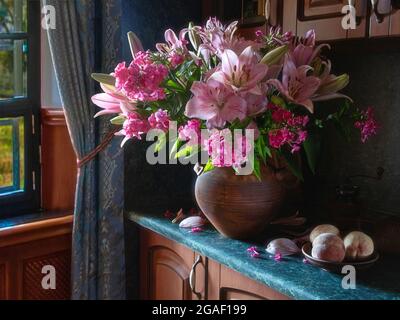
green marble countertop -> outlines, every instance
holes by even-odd
[[[141,226],[182,244],[199,253],[206,256],[283,294],[296,299],[307,300],[311,299],[322,300],[373,300],[377,299],[400,300],[400,259],[396,257],[383,257],[372,267],[364,273],[357,273],[357,282],[356,289],[344,290],[341,285],[342,281],[341,276],[320,269],[304,263],[302,256],[295,256],[284,258],[280,261],[276,261],[265,252],[264,247],[258,246],[262,253],[260,258],[256,259],[250,257],[246,250],[254,244],[225,238],[212,228],[207,228],[202,232],[190,234],[189,230],[182,229],[165,218],[157,215],[145,215],[134,213],[128,213],[128,218]]]

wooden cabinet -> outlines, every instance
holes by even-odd
[[[400,1],[396,0],[298,0],[294,1],[286,1],[282,2],[283,8],[281,13],[275,12],[278,16],[281,14],[282,26],[284,31],[294,31],[299,36],[304,35],[309,29],[315,29],[317,33],[317,40],[322,41],[377,37],[400,36]],[[345,30],[342,26],[343,17],[342,8],[350,4],[354,5],[356,12],[356,29],[351,29]]]
[[[204,264],[205,260],[201,258],[192,251],[177,243],[166,239],[152,232],[148,231],[142,230],[140,235],[141,279],[141,298],[152,300],[180,300],[205,299],[205,268]],[[198,293],[197,295],[193,291]]]
[[[376,10],[371,10],[370,23],[370,28],[369,33],[371,37],[375,37],[400,36],[400,1],[384,0],[376,1]]]
[[[341,10],[345,2],[341,0],[328,1],[330,0],[302,0],[300,1],[292,1],[284,3],[283,27],[284,31],[288,31],[287,26],[290,25],[292,31],[296,29],[296,34],[300,36],[305,34],[309,30],[314,28],[317,32],[318,40],[324,40],[341,39],[346,38],[346,31],[341,26],[341,21],[342,17]],[[296,26],[292,25],[295,21]],[[290,15],[286,14],[290,11]]]
[[[0,300],[8,299],[17,300],[63,300],[70,299],[71,251],[72,216],[64,217],[46,220],[19,226],[9,229],[0,230]],[[55,284],[55,288],[43,288],[42,283],[43,278],[49,273],[42,267],[49,266],[54,268]]]
[[[293,31],[299,36],[304,35],[308,30],[313,29],[317,32],[317,41],[340,40],[350,38],[360,38],[366,36],[367,14],[367,0],[357,0],[351,1],[347,0],[300,0],[296,1],[283,1],[282,26],[284,31]],[[356,29],[346,29],[342,27],[342,22],[344,15],[342,12],[343,7],[350,4],[348,2],[353,2],[356,9],[357,21]]]
[[[194,300],[198,299],[205,300],[257,300],[261,299],[276,300],[285,300],[289,298],[218,263],[208,258],[198,254],[180,244],[165,238],[149,230],[141,229],[140,234],[140,259],[141,299],[160,300]]]
[[[284,31],[291,31],[302,37],[309,29],[315,29],[318,41],[330,41],[360,38],[400,36],[400,0],[282,0],[259,0],[253,2],[264,8],[265,22],[259,15],[256,19],[257,23],[247,23],[243,8],[245,2],[222,0],[215,1],[203,0],[203,14],[205,18],[210,15],[217,16],[226,22],[235,19],[240,21],[242,34],[250,39],[255,29],[266,29],[267,25],[265,21],[268,21],[268,25],[275,26],[280,25]],[[350,4],[355,7],[356,29],[343,28],[342,21],[348,22],[345,13],[349,13],[348,8],[344,8]]]
[[[273,290],[262,284],[246,277],[208,258],[208,299],[213,300],[289,300],[289,298],[274,290]]]

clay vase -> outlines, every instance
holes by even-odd
[[[253,239],[262,232],[265,228],[279,213],[287,194],[288,190],[280,179],[282,172],[278,173],[266,166],[261,167],[261,181],[253,175],[242,176],[236,175],[232,168],[216,168],[199,176],[197,179],[195,187],[195,194],[198,205],[205,215],[216,229],[223,235],[230,238],[239,239]]]

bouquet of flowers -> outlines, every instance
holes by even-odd
[[[133,138],[139,139],[155,129],[158,138],[154,148],[156,152],[161,150],[169,139],[171,143],[170,156],[176,158],[187,158],[197,154],[206,154],[202,169],[203,173],[217,167],[231,167],[238,173],[249,164],[255,176],[260,177],[260,166],[266,164],[275,154],[283,157],[295,175],[301,179],[302,173],[296,161],[299,153],[304,155],[310,168],[314,173],[318,143],[314,136],[331,122],[341,129],[351,121],[353,128],[360,131],[363,143],[378,130],[372,108],[362,111],[355,107],[350,98],[339,92],[349,84],[349,76],[345,74],[337,76],[331,73],[331,62],[321,54],[321,50],[329,45],[316,45],[315,31],[311,30],[302,39],[289,32],[282,34],[278,28],[271,28],[266,35],[258,30],[253,41],[239,37],[237,30],[238,21],[225,26],[215,18],[210,18],[204,27],[191,24],[177,34],[170,29],[165,32],[165,43],[156,44],[156,51],[145,51],[136,35],[132,32],[128,33],[133,59],[129,64],[125,62],[118,64],[112,74],[93,74],[93,78],[99,82],[104,92],[93,96],[92,102],[103,109],[96,115],[115,114],[111,122],[122,127],[117,134],[124,136],[122,144]],[[341,98],[335,110],[327,114],[318,102]]]

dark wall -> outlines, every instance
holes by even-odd
[[[360,199],[370,208],[374,211],[400,215],[400,90],[400,53],[369,54],[364,53],[360,54],[335,55],[333,62],[336,73],[345,72],[349,73],[351,81],[347,91],[348,95],[352,97],[357,105],[364,108],[370,106],[375,107],[377,119],[381,127],[378,135],[363,145],[359,139],[359,135],[354,136],[350,145],[337,135],[330,135],[331,146],[324,150],[321,170],[331,187],[342,182],[346,176],[361,174],[374,175],[378,166],[384,167],[385,172],[381,181],[372,180],[363,178],[356,178],[352,181],[361,187]]]
[[[180,206],[189,207],[193,205],[193,189],[194,173],[191,165],[184,168],[174,165],[166,165],[152,166],[147,164],[145,156],[148,144],[144,144],[137,141],[133,141],[125,145],[125,205],[127,210],[145,211],[165,209],[176,209]],[[123,17],[122,22],[122,34],[124,35],[130,30],[135,32],[141,40],[145,48],[155,50],[156,42],[164,42],[164,33],[169,27],[177,32],[187,26],[189,21],[200,22],[202,17],[201,0],[158,0],[154,1],[144,0],[124,0],[122,4]],[[124,56],[128,60],[131,56],[127,40],[124,45]]]
[[[180,168],[176,166],[150,166],[145,160],[146,145],[142,142],[136,141],[130,141],[125,145],[124,150],[125,163],[124,167],[125,191],[125,208],[129,211],[156,211],[161,212],[167,208],[174,209],[179,206],[189,207],[193,205],[193,195],[194,173],[191,166]],[[123,60],[130,61],[131,55],[126,35],[129,31],[135,32],[141,40],[146,49],[155,49],[155,43],[164,41],[164,31],[169,28],[178,31],[186,26],[189,21],[199,22],[201,18],[201,0],[120,0],[121,4],[122,17],[121,30],[122,36]],[[134,223],[126,221],[125,227],[126,249],[126,277],[127,299],[135,299],[139,297],[139,267],[137,262],[139,258],[138,241],[138,229]]]
[[[164,42],[164,31],[169,28],[177,32],[187,26],[188,22],[193,21],[199,23],[201,20],[201,8],[202,10],[201,0],[122,0],[122,7],[124,14],[123,16],[122,33],[125,34],[130,31],[135,32],[141,40],[145,49],[154,49],[154,45],[158,42]],[[124,56],[129,58],[129,47],[124,46]]]

